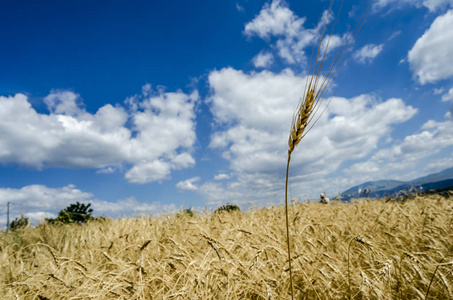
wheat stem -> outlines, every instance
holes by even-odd
[[[325,20],[317,50],[315,60],[312,67],[312,60],[314,56],[314,46],[310,60],[309,72],[311,75],[307,76],[303,95],[295,112],[292,121],[288,143],[289,149],[286,175],[285,198],[286,231],[287,237],[287,246],[289,266],[291,291],[291,299],[294,299],[291,260],[288,208],[288,195],[287,195],[289,175],[289,166],[291,155],[295,148],[309,131],[313,128],[331,101],[331,97],[326,105],[319,115],[318,112],[329,88],[331,87],[333,80],[336,76],[341,63],[362,25],[366,17],[372,1],[370,3],[364,15],[342,47],[338,49],[333,60],[328,68],[326,76],[322,79],[322,71],[327,54],[329,45],[344,1],[341,1],[341,5],[336,17],[335,22],[330,32],[325,49],[322,51],[322,44],[325,37],[328,21],[328,16]],[[328,9],[328,14],[331,13],[334,0],[331,0]],[[350,298],[350,277],[348,279],[349,296]],[[349,252],[348,254],[348,277],[349,277]],[[320,63],[317,58],[321,59]]]
[[[292,300],[294,299],[293,288],[292,270],[291,263],[290,239],[289,228],[288,204],[288,195],[287,195],[289,175],[289,168],[291,156],[291,151],[288,151],[288,157],[286,173],[285,197],[285,206],[286,226],[287,244],[289,268],[290,277],[291,297]]]
[[[442,259],[438,264],[436,267],[429,284],[425,295],[425,300],[428,299],[428,295],[432,284],[436,274],[440,266],[444,265],[443,262],[447,257],[451,257],[453,255],[447,255],[446,257],[442,258]],[[450,264],[449,262],[448,264]]]

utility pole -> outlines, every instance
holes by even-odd
[[[6,232],[8,232],[9,226],[9,210],[10,202],[7,202],[7,221],[6,228]]]

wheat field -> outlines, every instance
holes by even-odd
[[[283,206],[252,209],[246,212],[181,214],[163,216],[96,220],[83,225],[74,224],[59,226],[46,224],[18,231],[2,232],[0,242],[0,299],[289,299],[290,291]],[[295,202],[289,208],[292,237],[292,256],[295,298],[300,299],[453,299],[453,196],[432,195],[419,196],[403,201],[368,200],[362,199],[346,203],[335,201],[329,205]]]

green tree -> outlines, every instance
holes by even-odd
[[[46,219],[50,223],[64,223],[62,224],[76,223],[81,224],[93,219],[92,215],[93,209],[90,208],[91,204],[85,204],[77,202],[75,204],[71,204],[67,207],[59,212],[57,219]]]
[[[18,218],[16,217],[10,224],[10,229],[13,230],[21,229],[27,227],[30,223],[28,218],[22,215]]]
[[[227,204],[220,207],[216,209],[214,213],[227,212],[240,211],[240,207],[237,205],[229,203],[227,203]]]

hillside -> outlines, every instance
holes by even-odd
[[[342,200],[349,200],[353,198],[358,198],[362,196],[365,189],[372,192],[367,197],[383,197],[389,195],[398,195],[398,193],[408,193],[416,191],[427,191],[432,189],[434,190],[447,188],[453,186],[453,167],[444,170],[440,172],[431,174],[408,181],[387,180],[371,181],[357,185],[341,193]]]

